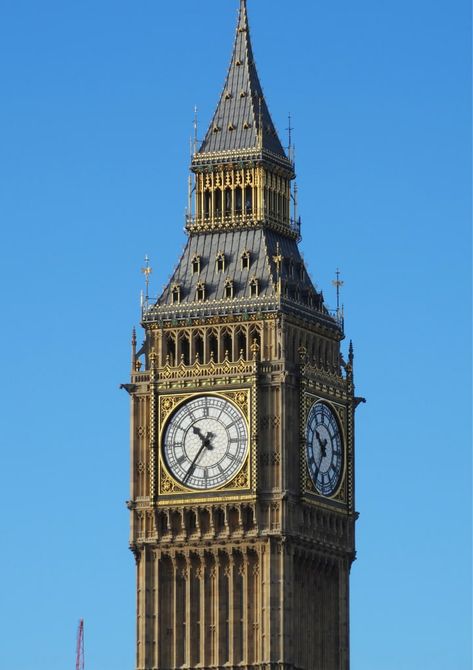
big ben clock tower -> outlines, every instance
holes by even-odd
[[[133,337],[131,384],[125,385],[131,396],[131,546],[137,563],[137,670],[211,669],[238,668],[265,670],[349,670],[349,574],[354,555],[354,420],[353,349],[344,362],[340,348],[344,333],[340,312],[331,313],[311,281],[299,251],[300,223],[292,214],[294,165],[282,146],[266,104],[253,57],[245,0],[241,2],[233,53],[222,95],[205,138],[192,157],[193,203],[187,219],[187,244],[170,281],[156,303],[144,302],[142,320],[145,337],[141,348]]]

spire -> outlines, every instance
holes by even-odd
[[[240,0],[240,8],[234,46],[229,68],[223,91],[214,116],[198,154],[199,155],[216,152],[240,151],[247,149],[267,150],[281,158],[287,158],[271,118],[255,66],[248,22],[246,0]]]

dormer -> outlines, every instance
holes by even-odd
[[[204,282],[199,282],[196,287],[196,300],[197,302],[201,302],[205,301],[206,297],[206,286]]]
[[[250,267],[251,259],[251,255],[249,250],[246,250],[242,253],[241,258],[241,269],[244,270],[248,270]]]
[[[225,256],[224,252],[219,252],[216,257],[216,268],[217,272],[223,272],[225,269]]]
[[[194,255],[191,261],[193,274],[200,274],[201,268],[201,257],[198,255]]]
[[[225,298],[228,299],[232,299],[234,295],[234,282],[229,278],[227,278],[225,282],[225,287],[224,285],[225,291]]]
[[[253,277],[250,282],[249,287],[250,285],[250,297],[254,298],[259,296],[259,289],[260,291],[259,284],[259,280],[255,277]]]
[[[171,292],[172,304],[179,304],[181,301],[181,286],[178,284],[173,284],[171,288]]]

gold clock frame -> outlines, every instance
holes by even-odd
[[[254,413],[253,390],[249,388],[241,388],[237,389],[222,389],[211,391],[164,394],[158,396],[158,414],[157,418],[159,429],[158,433],[157,486],[158,499],[186,495],[198,496],[205,499],[226,493],[248,493],[255,489],[255,475],[253,466],[256,462],[255,453],[255,446],[253,438]],[[192,399],[204,397],[203,396],[224,398],[242,413],[247,429],[248,439],[247,452],[244,462],[231,480],[218,487],[202,490],[187,487],[177,480],[167,468],[162,451],[162,443],[165,429],[170,418],[180,406]]]

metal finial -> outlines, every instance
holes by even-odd
[[[195,154],[197,153],[198,137],[198,108],[195,104],[194,109],[194,120],[193,124],[194,130],[194,140],[193,153]]]
[[[344,283],[345,282],[340,279],[340,271],[337,267],[336,274],[336,279],[332,281],[333,286],[337,287],[336,288],[337,296],[337,317],[339,316],[340,312],[340,290]]]
[[[291,122],[292,121],[291,114],[290,112],[288,115],[288,128],[286,129],[288,132],[288,156],[290,161],[292,161],[292,155],[293,151],[292,142],[292,132],[294,129]]]
[[[147,302],[149,299],[149,290],[150,276],[152,273],[152,269],[150,265],[150,260],[147,254],[144,259],[145,263],[145,267],[142,268],[141,271],[145,276],[146,293],[145,298]]]

